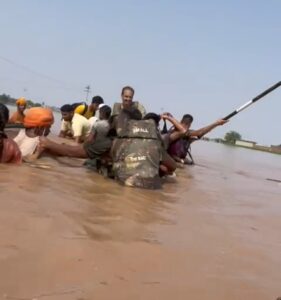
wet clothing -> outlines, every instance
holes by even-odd
[[[14,124],[23,124],[24,122],[25,115],[20,113],[17,111],[13,113],[9,120],[9,123]]]
[[[92,159],[96,158],[100,158],[99,157],[110,149],[112,144],[112,140],[109,136],[108,138],[108,134],[110,127],[110,126],[107,120],[98,120],[93,125],[91,133],[93,134],[94,138],[93,142],[85,142],[84,145],[84,149],[86,152],[88,157]]]
[[[116,179],[125,185],[143,188],[154,189],[160,188],[161,184],[159,174],[159,168],[162,157],[162,149],[155,124],[154,120],[139,120],[141,121],[130,120],[121,128],[117,129],[118,137],[114,142],[112,149],[113,165],[113,169]]]
[[[8,138],[1,138],[0,143],[0,162],[3,163],[9,163],[20,164],[22,160],[22,156],[20,150],[18,146],[12,139]]]
[[[123,108],[123,107],[122,103],[115,103],[112,110],[112,116],[116,116],[119,115]],[[146,111],[143,105],[136,101],[132,103],[132,108],[138,109],[141,113],[143,118],[146,114]]]
[[[188,154],[192,163],[193,161],[193,160],[192,156],[190,152],[190,146],[193,141],[197,139],[195,138],[185,137],[187,138],[182,138],[176,141],[169,145],[168,152],[172,157],[176,157],[175,156],[183,160],[185,160]]]
[[[35,137],[31,137],[33,138],[27,136],[26,133],[25,129],[21,129],[18,134],[14,139],[14,140],[17,144],[18,145],[22,155],[22,157],[25,157],[34,154],[34,153],[36,149],[39,144],[39,136]]]
[[[73,137],[77,137],[81,136],[83,140],[84,139],[90,134],[91,126],[89,121],[84,117],[76,113],[75,113],[73,117],[71,122],[67,122],[63,120],[61,126],[61,131],[66,132],[71,132],[73,135]]]

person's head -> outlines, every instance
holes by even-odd
[[[92,110],[94,111],[98,110],[100,104],[103,104],[104,102],[103,98],[100,96],[94,96],[92,99],[91,105],[90,105]]]
[[[62,118],[64,121],[69,122],[71,121],[74,115],[74,109],[72,105],[66,104],[64,105],[60,108],[61,112]]]
[[[161,119],[160,115],[159,115],[155,113],[149,113],[145,115],[143,119],[144,120],[150,120],[150,119],[154,121],[156,125],[156,127],[159,127],[159,124]]]
[[[122,90],[121,95],[123,107],[126,109],[128,109],[132,106],[134,94],[134,90],[133,88],[129,86],[124,86]]]
[[[5,138],[3,137],[7,137],[6,136],[4,132],[5,127],[7,122],[8,122],[9,118],[9,111],[8,109],[4,104],[0,103],[0,139]]]
[[[100,119],[103,120],[109,120],[109,119],[111,115],[111,108],[109,106],[105,105],[103,105],[100,109]]]
[[[38,107],[34,107],[34,108],[29,109],[26,114],[24,121],[24,126],[27,130],[32,131],[34,136],[46,136],[50,133],[50,129],[51,127],[54,122],[54,118],[53,114],[51,110],[47,108]]]
[[[182,117],[181,124],[187,129],[189,129],[193,121],[193,119],[192,115],[188,114],[186,114]]]
[[[21,113],[23,113],[26,108],[27,103],[25,98],[24,97],[20,97],[22,98],[17,99],[16,103],[18,111]]]

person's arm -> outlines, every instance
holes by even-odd
[[[200,138],[218,126],[223,125],[229,121],[222,119],[220,119],[215,122],[205,127],[201,128],[197,130],[189,131],[188,136],[192,137],[196,137]]]
[[[39,146],[38,146],[33,154],[25,156],[24,158],[23,156],[23,161],[28,162],[33,162],[39,158],[44,151],[44,149]]]
[[[74,139],[75,142],[79,144],[83,143],[83,141],[82,136],[75,136]]]
[[[85,142],[92,143],[94,142],[97,132],[97,123],[95,123],[92,128],[91,131],[91,132],[87,138],[86,137]]]
[[[188,130],[183,133],[182,131],[176,131],[170,134],[169,141],[170,139],[170,143],[172,143],[183,137],[196,137],[200,138],[218,126],[225,124],[228,121],[221,119],[220,119],[215,122],[205,127],[201,128],[197,130]]]
[[[184,134],[185,134],[186,130],[182,124],[173,117],[172,116],[167,114],[164,114],[160,117],[164,120],[166,120],[170,122],[179,133]]]
[[[59,132],[59,137],[65,138],[67,133],[68,127],[68,125],[66,121],[62,120],[60,134]]]
[[[167,120],[173,125],[175,130],[170,134],[169,135],[169,144],[181,138],[182,137],[184,137],[187,131],[183,126],[183,125],[170,115],[169,114],[165,114],[160,117],[164,120]]]
[[[87,158],[87,154],[84,148],[83,144],[75,145],[59,144],[49,140],[48,138],[44,137],[40,137],[40,148],[43,150],[47,150],[53,154],[55,155],[82,158]]]

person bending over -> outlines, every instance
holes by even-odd
[[[191,130],[190,128],[193,121],[193,117],[189,114],[185,114],[182,119],[180,123],[184,129],[179,131],[179,128],[173,127],[167,135],[168,137],[168,152],[177,162],[185,164],[193,164],[193,159],[190,154],[190,159],[186,157],[189,153],[190,144],[195,141],[199,139],[206,134],[218,126],[223,125],[228,121],[220,119],[207,126],[197,130]]]
[[[161,144],[162,154],[162,159],[160,165],[160,169],[159,171],[161,176],[169,175],[173,174],[177,167],[175,162],[171,156],[167,153],[167,142],[163,136],[162,136],[160,131],[159,126],[161,119],[170,121],[172,125],[182,131],[184,130],[177,120],[173,118],[170,114],[167,114],[159,115],[155,113],[149,113],[142,119],[147,120],[153,120],[155,123],[157,130],[157,132],[158,138]]]
[[[104,101],[102,97],[100,96],[94,96],[92,99],[91,103],[92,104],[88,105],[84,102],[85,103],[78,103],[72,104],[74,107],[74,113],[76,113],[81,115],[90,120],[93,117],[97,117],[98,119],[98,110],[100,105],[104,103]]]
[[[105,104],[100,110],[100,119],[94,125],[91,132],[86,140],[83,144],[75,145],[69,145],[56,143],[44,137],[40,137],[40,145],[42,149],[48,150],[51,154],[59,156],[63,156],[81,158],[88,158],[93,159],[101,157],[105,152],[109,151],[112,143],[112,138],[108,137],[108,133],[110,128],[108,120],[109,120],[111,113],[111,108]]]
[[[88,120],[84,117],[76,113],[74,113],[74,109],[72,105],[70,105],[66,104],[61,107],[62,120],[61,129],[59,136],[60,137],[66,138],[67,137],[72,138],[78,143],[83,143],[89,135],[90,134],[91,126],[89,120]]]

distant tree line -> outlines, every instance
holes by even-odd
[[[235,131],[230,131],[226,133],[223,139],[221,138],[214,138],[209,140],[213,141],[217,143],[220,143],[232,145],[236,145],[235,144],[237,140],[241,140],[242,138],[241,134]]]
[[[3,94],[1,95],[0,96],[0,103],[7,105],[10,105],[15,106],[16,104],[17,99],[13,98],[8,95],[4,94]],[[27,102],[27,107],[41,107],[42,105],[41,103],[30,101],[32,100],[26,100]]]
[[[231,131],[226,133],[224,138],[225,142],[225,143],[232,144],[234,145],[236,141],[237,140],[241,140],[242,138],[241,134],[239,134],[239,133],[235,131]]]

